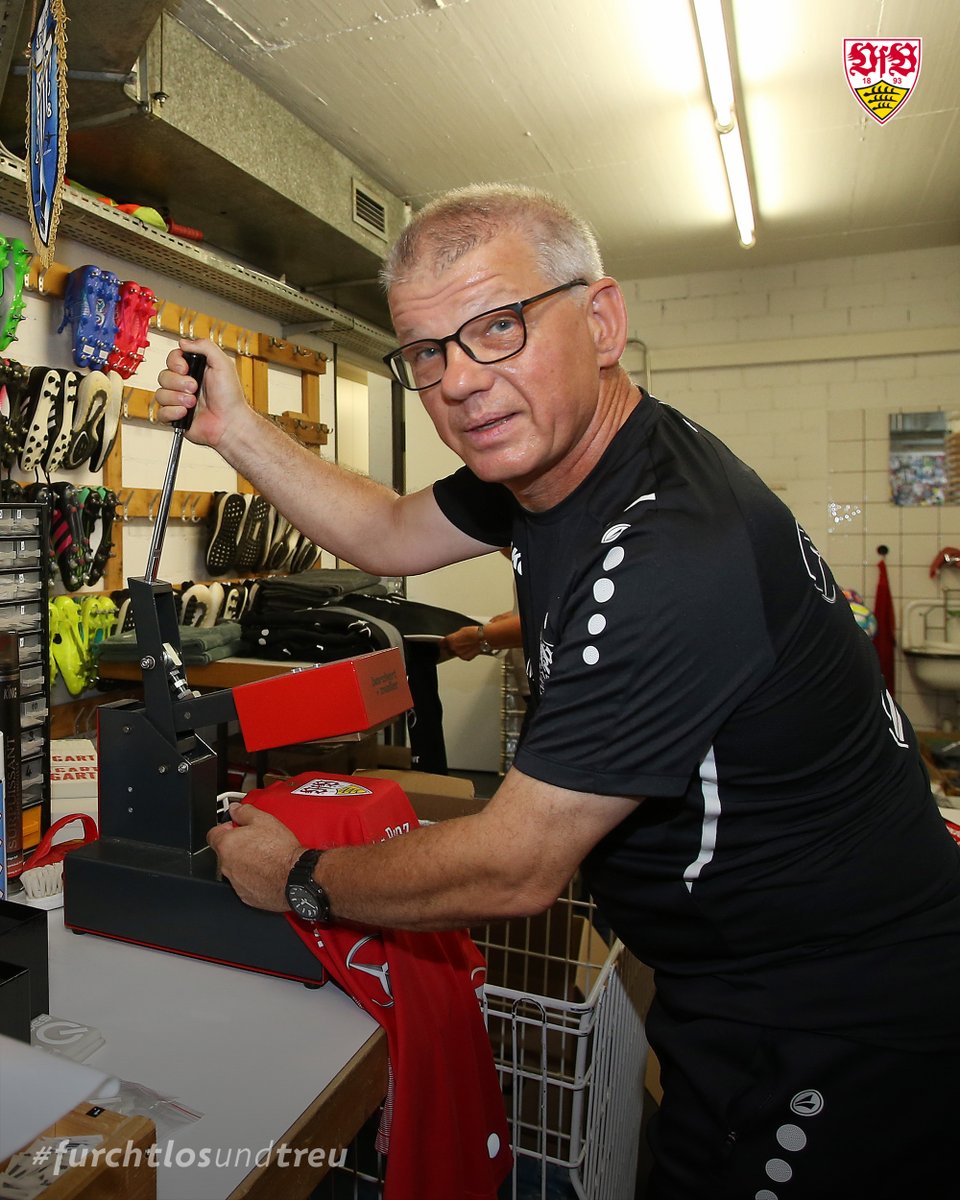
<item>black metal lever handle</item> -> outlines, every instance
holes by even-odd
[[[188,375],[197,381],[197,400],[199,403],[199,397],[204,375],[207,365],[207,359],[205,355],[194,352],[184,352],[184,357],[188,365]],[[197,406],[190,408],[184,417],[172,423],[173,429],[190,430]]]

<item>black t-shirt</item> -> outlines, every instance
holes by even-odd
[[[479,482],[466,468],[434,485],[438,504],[453,524],[490,545],[512,544],[533,711],[515,766],[530,776],[571,790],[648,798],[592,851],[583,865],[588,884],[619,937],[657,971],[659,997],[673,1012],[828,1031],[904,1048],[943,1045],[960,1009],[960,856],[933,802],[913,731],[885,689],[877,657],[820,554],[785,505],[715,437],[645,394],[588,479],[547,513],[528,513],[501,486]]]

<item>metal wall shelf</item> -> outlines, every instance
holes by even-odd
[[[60,234],[234,302],[278,321],[284,328],[284,335],[313,333],[327,341],[376,359],[396,347],[392,334],[326,302],[226,258],[197,243],[185,241],[150,226],[68,186],[63,189],[63,203],[59,230]],[[0,153],[0,209],[26,221],[28,217],[25,169],[21,161]]]

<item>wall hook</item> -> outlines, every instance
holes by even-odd
[[[148,508],[147,515],[149,522],[155,522],[156,518],[156,509],[161,497],[161,492],[156,492],[151,499]]]
[[[181,313],[178,329],[180,337],[194,338],[194,329],[196,320],[199,314],[197,310],[183,309]],[[187,323],[189,317],[189,325]]]

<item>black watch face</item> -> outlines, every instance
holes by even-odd
[[[320,906],[314,893],[307,886],[294,884],[288,888],[287,898],[292,910],[301,918],[314,921],[318,920],[321,915]]]

